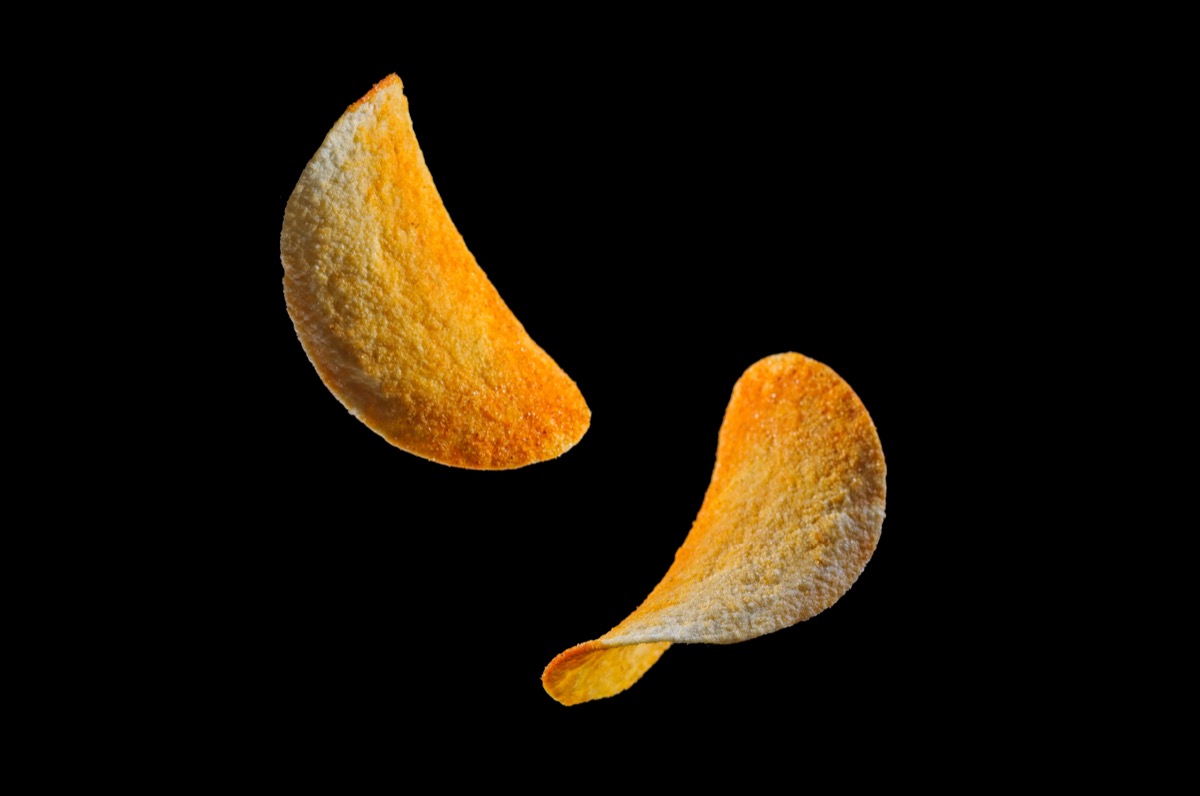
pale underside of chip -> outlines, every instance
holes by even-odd
[[[473,469],[510,469],[557,457],[575,445],[590,426],[590,412],[576,384],[528,335],[474,259],[447,213],[419,148],[400,79],[391,74],[344,113],[306,167],[287,204],[281,238],[286,303],[302,346],[323,382],[351,413],[398,448],[444,464]]]
[[[542,683],[549,694],[563,704],[571,705],[618,694],[636,682],[673,643],[732,643],[754,638],[804,621],[834,604],[858,579],[878,544],[885,512],[886,466],[878,433],[862,402],[845,381],[827,366],[799,354],[787,353],[766,358],[751,366],[736,383],[719,434],[715,468],[699,514],[664,578],[630,616],[600,638],[576,646],[558,655],[545,669]]]

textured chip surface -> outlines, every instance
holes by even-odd
[[[673,642],[731,643],[750,639],[808,619],[832,605],[850,588],[866,566],[879,540],[885,511],[886,466],[878,433],[859,397],[831,368],[798,353],[769,356],[750,367],[736,383],[720,430],[714,472],[696,521],[663,579],[631,615],[599,639],[575,646],[556,657],[543,673],[543,685],[552,698],[569,705],[616,694],[634,684]]]
[[[418,146],[400,78],[391,74],[344,113],[307,166],[288,201],[280,240],[286,302],[299,339],[323,382],[351,413],[398,448],[444,464],[475,469],[509,469],[557,457],[576,444],[590,426],[590,412],[577,386],[525,331],[476,262],[447,213]]]

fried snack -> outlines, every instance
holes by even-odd
[[[343,114],[305,169],[287,203],[281,237],[285,299],[300,342],[324,383],[351,413],[398,448],[447,465],[476,469],[510,469],[557,457],[576,444],[590,426],[590,412],[576,385],[525,331],[476,262],[448,215],[418,146],[400,78],[390,74]]]
[[[767,357],[750,367],[736,383],[719,434],[715,468],[699,514],[664,578],[630,616],[603,636],[560,653],[545,669],[542,680],[547,693],[566,706],[617,694],[635,683],[674,642],[733,643],[760,636],[810,618],[835,603],[859,577],[878,543],[885,512],[886,466],[878,434],[863,404],[846,382],[827,366],[798,354],[788,353]]]

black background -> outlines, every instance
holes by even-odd
[[[213,411],[228,420],[198,444],[223,462],[198,485],[203,513],[224,520],[196,546],[211,567],[196,605],[212,644],[198,652],[214,695],[231,688],[245,720],[323,737],[333,725],[386,749],[402,725],[470,748],[504,732],[537,756],[601,733],[736,734],[740,739],[781,718],[793,731],[902,731],[913,716],[935,714],[944,727],[989,699],[987,687],[962,677],[978,656],[979,611],[955,594],[979,558],[974,469],[989,454],[973,406],[988,389],[965,352],[982,350],[976,290],[955,283],[963,268],[986,281],[1003,245],[983,223],[978,188],[1003,168],[983,106],[999,89],[976,73],[958,74],[918,55],[820,62],[782,52],[731,61],[690,51],[681,59],[556,48],[488,52],[469,61],[409,55],[401,45],[331,62],[269,61],[237,77],[191,77],[208,95],[207,116],[198,120],[221,157],[222,200],[209,222],[229,245],[213,264],[220,334],[208,366],[226,377],[203,388]],[[397,450],[353,418],[323,386],[298,342],[284,302],[278,240],[287,198],[305,165],[343,110],[391,71],[403,79],[419,142],[446,206],[477,260],[528,332],[578,384],[594,415],[589,433],[562,458],[509,473],[449,469]],[[539,675],[556,653],[601,635],[631,612],[665,572],[700,506],[713,464],[718,430],[733,383],[758,358],[794,350],[829,364],[857,391],[878,427],[888,465],[888,506],[880,546],[857,584],[834,607],[806,623],[738,645],[673,647],[633,688],[614,698],[565,709],[544,693]]]

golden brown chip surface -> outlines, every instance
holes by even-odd
[[[418,146],[400,78],[391,74],[344,113],[307,166],[287,203],[281,238],[286,303],[299,339],[323,382],[350,412],[397,447],[443,464],[474,469],[509,469],[557,457],[576,444],[590,426],[590,412],[577,386],[526,332],[475,261],[447,213]]]
[[[673,642],[733,643],[769,633],[810,618],[836,602],[860,576],[878,543],[885,512],[886,468],[878,433],[859,397],[831,368],[801,355],[788,353],[768,357],[751,366],[736,383],[720,430],[714,472],[697,519],[664,578],[629,617],[600,638],[569,649],[550,662],[543,675],[544,689],[559,702],[569,705],[614,695],[634,684]]]

